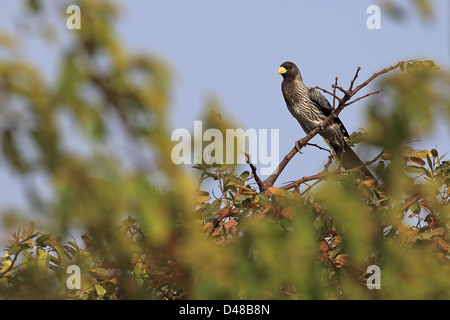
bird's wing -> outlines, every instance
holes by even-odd
[[[331,112],[332,112],[333,108],[329,102],[319,91],[314,88],[309,88],[308,93],[309,98],[326,117],[330,116]],[[334,121],[340,128],[345,137],[349,137],[348,131],[346,129],[342,122],[339,118],[335,118]]]

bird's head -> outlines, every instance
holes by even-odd
[[[299,70],[295,64],[291,62],[284,62],[280,67],[278,70],[278,74],[280,74],[282,75],[284,79],[293,80],[297,79],[297,78],[301,80],[301,75]]]

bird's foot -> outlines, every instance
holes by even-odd
[[[302,154],[301,149],[302,149],[301,140],[298,140],[297,142],[296,140],[295,147],[300,154]]]

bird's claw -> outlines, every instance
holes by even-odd
[[[300,140],[298,140],[297,142],[296,140],[295,146],[296,150],[301,154],[302,154],[301,150],[302,148],[300,144]]]

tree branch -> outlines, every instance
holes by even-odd
[[[350,92],[353,88],[354,83],[358,76],[359,72],[361,69],[361,67],[358,67],[354,77],[350,84],[350,86],[349,90]]]
[[[380,90],[367,94],[356,99],[346,104],[346,107],[356,102],[369,96],[377,94],[383,91],[383,89],[380,89]]]
[[[374,74],[368,79],[353,89],[354,82],[355,82],[361,69],[359,66],[357,71],[352,81],[351,81],[349,90],[345,90],[341,87],[337,85],[337,79],[333,86],[333,90],[337,89],[344,93],[344,97],[340,98],[336,97],[339,102],[338,106],[332,111],[329,117],[322,122],[320,126],[310,131],[304,138],[300,139],[296,145],[283,159],[272,175],[262,182],[264,187],[260,189],[264,192],[270,187],[272,187],[286,166],[295,155],[298,152],[315,136],[321,132],[325,128],[330,125],[335,118],[337,118],[341,111],[347,106],[366,97],[379,92],[375,92],[356,99],[349,103],[347,103],[355,94],[365,87],[376,78],[384,74],[411,62],[417,61],[417,59],[412,59],[414,60],[402,61],[392,66],[386,68]],[[334,96],[337,96],[323,89],[319,89]],[[341,171],[342,172],[346,172],[349,170]],[[348,172],[354,171],[353,169]]]
[[[249,165],[251,169],[253,177],[255,180],[257,184],[260,189],[260,192],[262,192],[266,190],[267,188],[264,183],[259,177],[257,173],[257,168],[252,164],[250,155],[248,153],[244,153],[247,158],[247,162]]]
[[[340,101],[341,99],[337,96],[335,92],[336,90],[334,87],[333,92],[331,92],[318,86],[317,86],[314,88],[322,91],[328,94],[333,97],[333,109],[335,109],[335,100],[336,100]],[[336,78],[337,80],[337,77]],[[337,82],[336,83],[337,85]]]
[[[333,109],[335,109],[335,104],[336,98],[339,102],[340,100],[341,99],[336,96],[336,89],[334,86],[333,91]],[[335,77],[335,86],[337,86],[338,81],[338,77]]]
[[[336,171],[328,172],[328,167],[331,162],[329,162],[326,166],[325,170],[317,174],[310,176],[304,177],[300,179],[282,187],[280,188],[287,190],[309,181],[313,180],[317,180],[324,179],[326,176],[339,174],[341,173],[345,173],[356,172],[360,169],[367,166],[372,164],[378,160],[382,157],[385,151],[384,149],[380,154],[375,157],[374,159],[367,161],[359,166],[355,167],[351,169],[341,170],[339,167]]]
[[[328,149],[322,147],[316,144],[311,143],[307,143],[306,145],[311,146],[313,146],[321,150],[323,150],[329,152],[331,155],[332,153],[332,151]]]
[[[419,194],[420,195],[417,195],[411,199],[402,206],[401,211],[403,212],[409,209],[410,206],[416,202],[422,199],[423,195]]]

